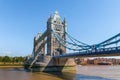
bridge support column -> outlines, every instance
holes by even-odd
[[[76,68],[76,64],[74,58],[53,58],[54,66],[58,67],[58,70],[63,71],[69,71],[74,70],[75,72]]]
[[[76,64],[73,58],[55,58],[57,59],[50,57],[52,56],[44,56],[43,59],[44,57],[43,62],[39,61],[34,64],[31,69],[33,70],[31,71],[41,71],[46,72],[53,71],[51,72],[57,71],[61,72],[68,71],[75,71],[76,69]]]

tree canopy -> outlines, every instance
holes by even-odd
[[[0,56],[0,62],[5,62],[3,63],[8,62],[12,62],[13,63],[18,62],[16,63],[20,62],[24,62],[24,57],[19,56],[21,57],[14,57],[4,56]]]

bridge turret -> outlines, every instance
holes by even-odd
[[[67,25],[66,18],[64,17],[63,23],[65,26],[66,28]]]
[[[56,50],[59,54],[66,53],[66,48],[62,46],[52,34],[51,30],[54,30],[57,34],[58,32],[59,36],[61,36],[65,41],[66,39],[65,33],[66,29],[66,20],[62,21],[59,15],[58,11],[55,11],[54,15],[52,17],[51,15],[47,22],[47,29],[48,33],[47,40],[47,54],[53,56],[51,55],[55,55]]]
[[[51,14],[47,21],[47,24],[52,23],[52,20],[53,18]]]
[[[66,53],[66,46],[63,46],[67,44],[66,41],[66,21],[65,17],[64,20],[61,19],[57,11],[56,11],[52,17],[52,15],[48,18],[47,25],[47,29],[43,34],[39,33],[34,38],[34,44],[33,53],[34,59],[29,60],[29,63],[26,65],[30,68],[33,68],[32,71],[35,67],[35,71],[60,71],[64,71],[64,65],[65,66],[69,68],[65,68],[66,71],[66,69],[71,70],[75,65],[75,63],[73,58],[53,58],[54,55],[58,55],[58,56],[62,54]],[[44,52],[47,51],[47,55],[43,55],[46,53]],[[47,50],[46,51],[46,46],[47,46]]]
[[[37,54],[41,54],[45,53],[45,46],[41,46],[43,47],[39,50],[41,44],[42,45],[44,42],[44,38],[43,40],[38,42],[39,39],[42,35],[43,34],[39,32],[34,38],[34,49],[33,47],[34,58]],[[36,45],[36,43],[37,43],[37,44]]]

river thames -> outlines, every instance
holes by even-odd
[[[52,72],[48,73],[44,72],[30,72],[22,68],[0,68],[0,80],[120,80],[120,66],[107,65],[105,66],[77,66],[76,68],[76,72],[62,72],[64,73],[56,72]]]

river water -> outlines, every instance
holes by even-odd
[[[76,68],[76,72],[62,72],[64,73],[56,72],[49,73],[41,72],[30,72],[22,68],[0,68],[0,80],[120,80],[120,66],[114,66],[111,65],[107,66],[77,66]]]

